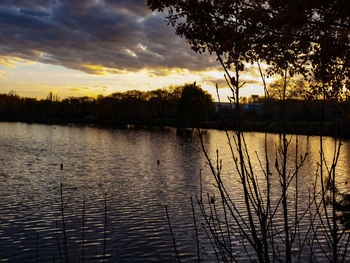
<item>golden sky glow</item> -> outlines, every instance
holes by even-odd
[[[18,58],[10,58],[0,58],[0,93],[7,93],[10,91],[16,91],[19,95],[28,97],[45,98],[50,91],[62,98],[73,96],[87,96],[108,95],[114,92],[121,92],[134,89],[146,91],[154,89],[163,88],[172,85],[181,85],[188,82],[196,82],[213,95],[214,99],[217,100],[215,83],[218,83],[220,90],[220,99],[227,102],[227,96],[231,96],[231,91],[227,88],[223,73],[217,70],[201,71],[191,71],[184,69],[157,69],[156,73],[152,70],[145,69],[136,71],[119,70],[102,66],[85,64],[81,66],[89,69],[91,73],[66,68],[62,66],[58,66],[36,62],[29,61]],[[241,96],[249,96],[252,94],[263,94],[263,89],[259,75],[255,71],[256,67],[249,67],[246,75],[242,74],[242,79],[247,82],[246,86],[241,90]]]

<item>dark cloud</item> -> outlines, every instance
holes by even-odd
[[[150,14],[151,14],[151,10],[147,7],[147,0],[117,0],[119,1],[113,0],[105,0],[104,2],[108,8],[110,8],[114,11],[118,11],[122,10],[123,12],[136,14],[136,15],[144,17]]]
[[[218,78],[208,77],[204,77],[202,81],[212,86],[218,85],[218,88],[227,88],[228,86],[226,80],[223,78]]]
[[[210,85],[215,85],[217,84],[219,88],[227,88],[228,86],[228,85],[224,77],[222,78],[205,77],[204,79],[203,77],[203,82],[205,82],[209,84]],[[254,79],[249,79],[241,76],[241,82],[246,84],[247,85],[254,85],[258,87],[259,87],[263,84],[262,83],[261,79],[258,78]],[[255,75],[255,72],[254,73]]]
[[[18,9],[37,10],[35,11],[51,8],[59,4],[59,0],[3,0],[0,2],[0,6],[3,7]]]
[[[112,71],[151,69],[155,72],[164,72],[161,68],[180,68],[192,70],[201,70],[217,66],[215,60],[207,55],[199,55],[192,52],[184,40],[175,35],[174,30],[164,23],[164,14],[154,14],[146,7],[146,0],[44,0],[1,0],[0,5],[0,56],[14,56],[31,60],[35,60],[46,63],[60,65],[74,69],[82,70],[89,73],[98,73],[102,70],[85,65],[97,65],[108,68]]]
[[[257,65],[249,65],[249,64],[245,66],[244,70],[245,74],[249,74],[250,76],[255,78],[256,79],[260,79],[260,83],[261,81],[261,77],[259,71],[257,69]]]

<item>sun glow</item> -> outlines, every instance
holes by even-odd
[[[228,101],[227,97],[232,96],[231,91],[228,87],[224,77],[224,72],[218,70],[198,71],[190,71],[186,69],[178,68],[147,68],[137,71],[120,70],[99,65],[87,64],[82,64],[81,67],[84,71],[70,69],[60,66],[31,61],[13,57],[0,57],[0,78],[1,92],[15,91],[22,96],[42,98],[46,98],[49,92],[53,92],[61,98],[76,96],[84,96],[95,97],[99,95],[108,95],[115,92],[123,92],[129,90],[140,90],[145,91],[163,88],[173,85],[181,85],[195,82],[211,94],[216,102],[218,99],[215,85],[219,84],[220,98],[221,101]],[[249,74],[244,78],[250,81],[242,91],[242,96],[249,96],[249,93],[258,94],[262,94],[261,84],[256,87],[251,83],[257,82],[256,76]],[[140,49],[147,48],[140,46]]]

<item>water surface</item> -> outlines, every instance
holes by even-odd
[[[88,262],[100,261],[103,253],[104,229],[104,194],[107,193],[107,260],[114,262],[149,262],[154,261],[175,262],[173,246],[165,214],[165,204],[169,207],[170,216],[181,257],[186,261],[196,261],[195,242],[190,196],[198,195],[200,186],[199,174],[202,170],[203,192],[215,193],[214,182],[204,156],[199,138],[196,134],[184,136],[179,136],[173,128],[147,130],[121,129],[12,123],[0,123],[0,262],[32,262],[37,258],[42,262],[60,261],[59,248],[63,249],[64,242],[61,234],[60,193],[60,183],[63,187],[64,201],[67,205],[64,210],[67,230],[69,255],[72,262],[78,262],[82,257],[82,207],[85,199],[85,257]],[[243,203],[239,201],[241,189],[231,156],[225,131],[207,130],[203,137],[204,145],[214,161],[217,148],[223,164],[223,179],[241,207]],[[298,136],[300,154],[308,152],[307,162],[302,171],[301,179],[303,187],[308,187],[314,177],[319,156],[319,137]],[[258,176],[262,176],[261,169],[256,153],[263,159],[264,147],[264,133],[246,133],[245,137],[252,159],[252,165]],[[350,143],[346,141],[343,145],[338,168],[339,188],[344,192],[348,192],[350,147]],[[278,135],[268,134],[269,158],[274,161],[278,140]],[[200,244],[203,255],[210,262],[213,258],[213,252],[208,241],[203,240]],[[325,138],[325,155],[329,161],[332,156],[334,147],[332,138]],[[295,136],[291,136],[290,148],[295,149]],[[235,247],[240,251],[241,247],[238,242]],[[63,171],[59,168],[63,162]]]

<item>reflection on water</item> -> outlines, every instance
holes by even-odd
[[[172,223],[181,254],[185,261],[195,260],[195,241],[189,197],[199,193],[199,171],[202,170],[204,192],[214,191],[213,182],[203,154],[198,136],[179,136],[174,129],[134,130],[118,130],[87,127],[78,127],[39,125],[31,125],[16,123],[0,123],[0,261],[19,262],[31,262],[37,257],[43,262],[59,260],[58,244],[63,245],[61,235],[56,226],[60,227],[59,198],[59,184],[63,183],[65,198],[71,198],[65,210],[70,257],[75,263],[81,258],[82,222],[82,203],[86,199],[86,210],[85,253],[87,261],[96,261],[101,258],[103,247],[104,215],[104,192],[108,195],[107,258],[114,262],[143,262],[156,261],[175,262],[171,238],[166,221],[164,206],[168,205]],[[204,143],[213,159],[217,148],[223,163],[223,179],[235,197],[241,196],[240,186],[237,180],[225,133],[221,131],[209,130],[204,137]],[[301,171],[303,184],[306,188],[314,176],[319,153],[318,137],[299,136],[299,152],[309,152],[307,162]],[[338,168],[339,188],[342,192],[349,192],[349,171],[350,143],[344,142]],[[251,152],[253,169],[259,174],[261,169],[255,153],[262,155],[264,151],[264,133],[246,133],[246,141]],[[278,135],[268,135],[269,157],[274,161]],[[334,148],[331,138],[325,138],[326,157],[331,158]],[[209,244],[203,241],[200,246],[210,260],[212,253]],[[64,163],[64,169],[60,171],[60,163]],[[293,139],[290,146],[293,150],[295,146]]]

